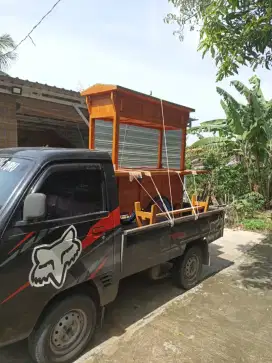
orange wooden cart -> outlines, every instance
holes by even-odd
[[[95,149],[95,120],[101,120],[113,123],[112,148],[112,159],[118,184],[120,208],[121,215],[135,212],[139,226],[145,218],[150,223],[154,223],[156,216],[161,216],[165,214],[164,209],[158,214],[154,204],[154,199],[157,203],[162,200],[170,203],[173,215],[182,213],[183,190],[182,183],[185,175],[192,174],[192,170],[185,170],[186,131],[190,113],[194,109],[163,100],[116,85],[97,84],[82,92],[81,95],[86,97],[86,101],[89,113],[89,149]],[[136,168],[120,168],[118,163],[119,153],[119,136],[121,123],[130,125],[158,130],[158,149],[157,168],[146,168],[140,165]],[[170,130],[181,130],[181,141],[180,169],[169,169],[162,166],[162,155],[164,136],[164,132]],[[201,206],[195,204],[201,211],[208,208],[206,204]],[[206,171],[196,171],[198,175]],[[171,194],[169,183],[169,176],[171,185]],[[162,203],[158,206],[162,209]]]

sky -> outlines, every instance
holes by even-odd
[[[76,0],[62,0],[54,10],[31,35],[35,46],[29,38],[17,49],[18,57],[7,72],[12,76],[78,91],[97,83],[116,84],[149,94],[151,90],[154,96],[191,107],[197,111],[190,115],[202,121],[225,117],[220,105],[220,97],[215,90],[217,85],[231,92],[236,96],[235,90],[229,86],[231,79],[237,79],[246,83],[253,74],[252,70],[244,67],[240,69],[238,76],[226,79],[222,82],[216,83],[216,68],[213,60],[207,55],[203,60],[201,53],[197,52],[198,33],[190,32],[186,33],[185,39],[182,43],[172,34],[176,27],[165,24],[163,20],[166,14],[173,11],[167,0]],[[9,33],[17,44],[53,5],[57,0],[0,0],[0,34]],[[272,99],[272,71],[257,69],[256,74],[261,78],[263,91],[267,99]]]

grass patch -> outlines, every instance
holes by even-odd
[[[243,229],[255,231],[272,231],[272,220],[269,218],[253,218],[249,219],[243,219],[241,222]]]

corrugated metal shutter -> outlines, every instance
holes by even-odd
[[[157,166],[158,142],[158,131],[144,128],[126,125],[121,125],[120,130],[119,162],[119,166],[124,167],[135,167],[144,166],[153,168]],[[169,167],[175,168],[179,168],[180,162],[181,136],[181,130],[177,131],[167,131],[166,133],[167,149],[168,153]],[[112,141],[112,122],[96,121],[96,136],[95,143],[96,149],[111,153]],[[163,166],[167,167],[165,148],[165,142],[163,139]]]
[[[121,125],[120,130],[119,162],[119,166],[124,167],[138,167],[142,166],[154,168],[157,168],[158,146],[158,131],[144,128],[126,125]],[[66,138],[75,147],[88,147],[88,128],[84,125],[76,125],[73,123],[62,123],[62,125],[54,126],[55,130],[60,136]],[[95,140],[95,146],[97,150],[105,151],[111,154],[112,142],[112,123],[98,120],[96,121]],[[170,168],[179,168],[180,164],[181,135],[181,131],[167,131],[166,135],[169,165]],[[165,148],[165,142],[163,138],[163,166],[167,167]]]

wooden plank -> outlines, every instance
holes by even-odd
[[[159,170],[160,169],[162,168],[162,153],[163,137],[163,130],[159,130],[158,148],[158,163],[157,165]]]
[[[95,148],[95,119],[90,116],[89,127],[89,148],[90,150],[94,150]]]
[[[158,217],[165,216],[169,213],[170,215],[174,215],[181,214],[187,212],[192,212],[193,210],[193,208],[191,207],[187,207],[189,208],[185,208],[171,211],[159,213],[156,216]],[[194,207],[194,208],[196,211],[199,210],[204,209],[203,205],[198,207]]]
[[[105,93],[109,93],[117,89],[117,87],[116,85],[106,84],[100,84],[98,83],[94,85],[81,92],[81,96],[86,96],[96,94]]]
[[[118,170],[119,144],[120,123],[120,108],[116,100],[116,95],[112,91],[111,96],[112,103],[114,106],[113,126],[112,153],[112,162],[115,169],[116,170]]]
[[[120,123],[123,124],[135,126],[144,128],[160,130],[163,130],[163,125],[161,124],[153,123],[149,121],[145,121],[131,118],[129,119],[125,117],[126,118],[120,118]],[[171,126],[165,126],[165,130],[178,130],[179,128]],[[105,120],[105,118],[102,119]]]
[[[127,118],[131,120],[136,120],[145,122],[150,123],[158,127],[163,125],[161,113],[161,103],[153,103],[146,99],[140,99],[133,94],[127,94],[119,92],[118,97],[120,100],[120,118]],[[169,126],[177,129],[186,128],[189,117],[189,112],[182,109],[171,108],[165,101],[163,104],[165,124],[166,127]]]
[[[130,89],[118,85],[104,84],[96,84],[81,92],[81,96],[85,96],[99,94],[104,94],[108,93],[109,94],[113,91],[117,91],[117,93],[126,95],[130,97],[146,100],[150,103],[160,104],[162,100],[153,96],[149,95]],[[195,110],[189,107],[171,102],[164,100],[163,101],[166,105],[166,106],[187,112],[194,112]]]
[[[136,169],[121,169],[115,170],[115,175],[119,177],[128,177],[130,173],[131,172],[135,172],[142,173],[144,177],[144,172],[148,172],[152,174],[152,176],[157,175],[168,175],[168,173],[167,169],[140,169],[134,168]],[[170,169],[169,173],[171,174],[169,175],[175,175],[178,173],[177,172],[181,175],[192,175],[192,171],[191,170],[187,170],[179,171],[181,170]],[[200,171],[196,171],[196,173],[197,175],[206,174],[209,172],[205,170],[198,170]]]
[[[110,95],[105,94],[105,95],[88,96],[91,104],[91,112],[90,112],[92,117],[97,119],[100,118],[109,118],[112,120],[115,111],[115,107],[113,103],[112,99]]]

